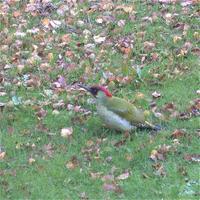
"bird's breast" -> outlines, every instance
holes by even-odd
[[[97,111],[99,115],[106,125],[117,130],[128,131],[129,131],[134,128],[129,121],[121,117],[115,113],[109,110],[104,106],[100,105],[97,105]]]

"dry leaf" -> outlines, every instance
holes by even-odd
[[[184,154],[184,159],[188,161],[197,162],[199,163],[200,161],[200,154],[186,154],[185,156]]]
[[[98,35],[96,36],[93,37],[93,38],[95,42],[95,43],[100,44],[104,42],[106,38],[107,37],[105,37]]]
[[[70,34],[66,34],[64,35],[63,35],[61,39],[63,41],[61,42],[69,43],[71,41],[71,37]]]
[[[50,144],[46,144],[43,146],[43,150],[46,154],[47,153],[48,156],[51,157],[52,157],[54,152],[54,148],[53,148],[52,144],[48,143]]]
[[[123,173],[116,178],[118,180],[123,180],[127,179],[130,175],[131,174],[127,171],[128,172]]]
[[[185,136],[185,131],[181,130],[177,130],[179,129],[175,130],[171,135],[171,138],[175,139]]]
[[[133,13],[134,9],[134,6],[128,5],[130,6],[126,5],[120,5],[116,7],[116,10],[123,10],[125,12],[130,14]]]
[[[30,159],[29,157],[28,163],[30,164],[32,164],[37,161],[35,159],[31,157]]]
[[[7,152],[3,151],[1,152],[0,153],[0,160],[3,160],[6,155],[6,153]]]
[[[102,172],[90,172],[90,175],[92,179],[97,179],[101,178]]]
[[[79,162],[76,156],[72,156],[70,160],[70,161],[67,162],[66,167],[71,170],[76,168],[77,166],[78,168]]]
[[[146,41],[144,43],[144,50],[148,52],[149,51],[150,51],[155,47],[155,43],[154,42]]]
[[[43,20],[41,21],[44,26],[47,27],[49,26],[50,22],[51,21],[47,18],[43,18],[45,19],[41,19]]]
[[[13,17],[17,18],[17,17],[21,16],[21,12],[19,11],[14,11],[13,13]]]
[[[182,40],[182,37],[180,36],[174,36],[173,38],[173,42],[176,43],[181,40]]]
[[[157,98],[161,97],[161,93],[160,93],[156,91],[152,93],[152,96],[155,98]]]
[[[47,115],[47,111],[42,108],[41,107],[37,113],[36,112],[37,117],[41,119],[42,118],[43,118]]]
[[[159,163],[155,163],[157,164],[152,165],[155,171],[154,174],[158,176],[166,176],[166,172],[164,168],[163,164]]]
[[[156,162],[156,161],[161,160],[162,160],[162,161],[166,159],[166,156],[169,151],[170,151],[171,147],[172,146],[164,144],[159,146],[158,147],[156,150],[152,150],[150,155],[150,159]]]
[[[69,128],[65,128],[61,129],[61,137],[66,138],[70,138],[72,136],[73,132],[73,128],[71,127],[67,127]]]
[[[104,183],[103,185],[103,189],[106,191],[112,191],[117,193],[121,193],[122,191],[122,190],[119,186],[114,183]]]
[[[98,18],[95,20],[98,24],[102,24],[103,23],[103,19],[102,18]]]

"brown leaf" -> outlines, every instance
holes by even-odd
[[[53,153],[54,153],[54,149],[52,145],[53,144],[48,143],[50,144],[46,144],[43,146],[43,150],[46,154],[47,153],[48,156],[51,157],[52,157]]]
[[[184,157],[185,160],[194,162],[198,162],[199,164],[200,160],[200,154],[185,154]]]
[[[90,172],[90,175],[92,179],[97,179],[101,178],[102,172]]]
[[[39,87],[41,84],[41,82],[38,76],[32,75],[30,79],[26,81],[26,83],[28,87]]]
[[[155,43],[150,41],[145,41],[144,44],[144,50],[148,52],[152,50],[154,47],[155,49]]]
[[[20,15],[21,17],[21,12],[19,11],[14,11],[13,13],[13,17],[18,18]]]
[[[110,174],[106,175],[105,175],[100,179],[104,182],[109,182],[114,181],[114,175]]]
[[[116,183],[104,183],[103,185],[103,189],[106,191],[113,191],[111,192],[121,193],[122,192],[122,188],[121,190],[120,186],[116,185]]]
[[[6,154],[6,152],[4,151],[0,151],[0,160],[3,160],[5,158]]]
[[[179,114],[178,119],[185,120],[187,120],[191,118],[192,117],[191,113],[187,112],[183,112]]]
[[[39,119],[43,118],[47,115],[47,111],[42,108],[41,107],[37,113],[36,111],[36,114]]]
[[[61,39],[63,43],[64,42],[67,43],[71,42],[71,38],[70,34],[66,34],[64,35],[63,35]]]
[[[155,171],[154,174],[158,176],[166,176],[166,172],[164,168],[163,164],[159,163],[154,164],[152,165]]]
[[[163,145],[159,145],[157,149],[158,150],[152,150],[150,155],[150,159],[154,161],[162,160],[162,161],[166,159],[166,156],[169,151],[170,151],[171,147],[171,146],[164,144]]]
[[[156,91],[152,93],[152,96],[155,98],[157,98],[161,97],[161,93],[160,93]]]
[[[66,138],[70,138],[72,136],[73,132],[73,128],[71,127],[67,127],[69,128],[65,128],[61,129],[61,137]]]
[[[157,61],[159,58],[159,54],[157,53],[152,53],[151,56],[153,61]]]
[[[7,129],[9,135],[12,135],[14,132],[14,128],[11,126],[10,125]]]
[[[48,27],[50,23],[50,20],[47,18],[43,18],[45,19],[42,19],[41,23],[46,27]]]
[[[118,180],[123,180],[127,179],[130,175],[130,173],[128,171],[123,173],[117,177],[115,178]]]
[[[31,165],[37,161],[33,158],[31,156],[28,161],[29,164]]]
[[[176,109],[176,107],[174,103],[170,102],[171,103],[166,103],[163,108],[165,111],[172,112]]]
[[[185,131],[176,129],[171,135],[170,137],[174,139],[175,139],[185,136]]]
[[[66,167],[71,170],[77,168],[79,166],[79,162],[76,156],[72,156],[70,160],[70,161],[67,162]]]
[[[133,5],[119,5],[114,9],[119,10],[123,10],[125,12],[130,14],[134,12],[134,8],[135,9]]]
[[[129,55],[132,51],[133,50],[129,47],[125,48],[127,47],[119,47],[120,51],[125,54]]]
[[[119,141],[114,144],[115,147],[120,147],[126,143],[126,139],[121,140]]]
[[[45,124],[41,123],[41,120],[40,122],[37,126],[36,128],[40,131],[43,132],[48,132],[49,130],[46,126]]]
[[[99,44],[103,43],[106,39],[106,37],[98,35],[96,36],[93,37],[93,38],[95,42],[95,43]]]

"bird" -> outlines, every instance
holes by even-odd
[[[96,106],[97,112],[100,117],[104,123],[108,128],[114,129],[118,131],[122,131],[129,132],[135,130],[139,128],[146,128],[151,129],[157,131],[160,129],[159,126],[151,124],[151,123],[146,120],[147,116],[146,112],[139,109],[134,105],[126,100],[125,99],[113,96],[110,91],[103,86],[98,85],[90,86],[85,85],[81,84],[78,84],[79,87],[84,89],[93,95],[93,96],[96,100]]]

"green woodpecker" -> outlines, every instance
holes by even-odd
[[[102,86],[94,86],[90,87],[83,85],[79,85],[79,87],[83,88],[92,94],[96,99],[96,104],[97,112],[100,117],[107,126],[114,129],[121,131],[131,131],[136,129],[137,128],[149,128],[155,130],[159,130],[159,127],[153,125],[147,121],[146,120],[145,112],[137,108],[132,104],[121,98],[115,97],[104,87]]]

